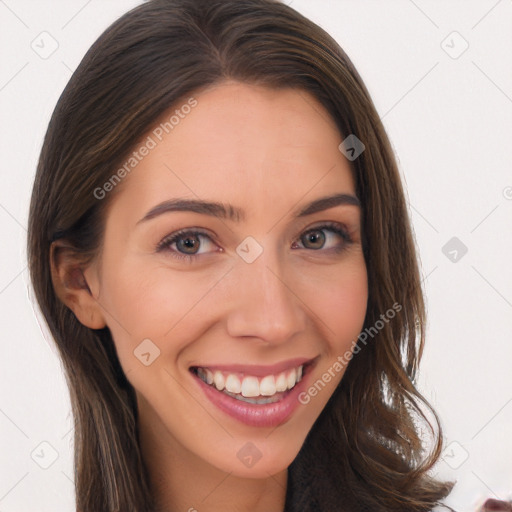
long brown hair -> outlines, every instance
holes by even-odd
[[[435,481],[428,473],[440,456],[442,435],[437,415],[414,385],[424,341],[425,312],[417,261],[403,190],[391,146],[366,87],[347,55],[326,32],[291,8],[275,0],[151,0],[125,14],[102,34],[85,56],[61,96],[50,121],[39,160],[30,209],[28,241],[29,268],[36,297],[62,358],[70,393],[75,426],[75,480],[77,509],[83,512],[142,512],[154,509],[148,477],[138,445],[136,394],[123,373],[108,328],[95,330],[84,327],[56,295],[51,278],[50,247],[55,240],[64,241],[74,257],[84,265],[99,251],[106,212],[112,193],[100,201],[93,192],[106,183],[140,139],[169,108],[206,87],[228,79],[275,88],[293,87],[309,92],[320,101],[334,119],[343,138],[354,133],[367,148],[352,164],[357,194],[362,204],[363,246],[369,281],[369,296],[364,329],[371,329],[394,303],[402,306],[398,315],[380,328],[369,343],[361,343],[342,380],[289,469],[286,510],[347,510],[428,511],[450,492],[452,484]],[[425,428],[431,443],[421,441]]]

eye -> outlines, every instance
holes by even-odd
[[[183,260],[187,260],[191,262],[197,256],[203,253],[198,251],[205,245],[208,250],[208,244],[209,245],[217,247],[213,242],[210,236],[204,232],[187,229],[176,232],[163,239],[157,247],[157,253],[166,250],[174,257]],[[206,240],[206,244],[205,243],[201,240]],[[206,250],[202,252],[210,252]]]
[[[219,251],[223,251],[213,241],[210,235],[204,232],[188,228],[183,230],[178,231],[164,238],[157,247],[157,252],[161,252],[165,251],[175,258],[187,261],[191,263],[200,255],[211,252],[215,252],[215,247]],[[293,249],[309,249],[314,251],[323,250],[338,252],[342,251],[353,242],[346,228],[342,224],[331,222],[306,230],[299,239],[302,246],[298,246],[296,241],[292,246]]]
[[[298,248],[317,250],[323,249],[326,250],[332,250],[336,252],[341,252],[348,245],[353,242],[347,230],[342,224],[331,222],[307,230],[299,239],[303,246]],[[336,238],[341,239],[341,244],[336,244]]]

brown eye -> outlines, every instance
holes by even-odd
[[[320,229],[316,229],[313,231],[311,231],[301,237],[301,241],[306,248],[315,249],[321,249],[325,243],[326,237],[324,233]]]
[[[308,230],[301,235],[298,248],[302,248],[312,250],[319,250],[323,249],[327,251],[331,251],[340,252],[353,242],[352,239],[344,225],[337,223],[328,223]],[[297,248],[296,242],[293,248]]]
[[[164,238],[157,247],[157,252],[165,252],[176,258],[191,261],[201,256],[205,253],[214,252],[216,246],[209,235],[200,231],[191,230],[190,229],[176,232]]]
[[[179,251],[188,254],[195,254],[197,251],[200,245],[199,237],[196,235],[189,235],[179,238],[176,242],[176,246]]]

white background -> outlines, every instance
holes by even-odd
[[[419,0],[358,1],[352,0],[287,0],[293,7],[322,26],[341,44],[363,77],[391,139],[407,187],[411,214],[420,253],[429,313],[428,339],[419,385],[440,414],[448,447],[437,469],[440,475],[459,481],[447,503],[460,511],[475,511],[487,497],[512,498],[512,245],[512,0],[449,1]],[[1,334],[0,455],[0,512],[46,512],[73,511],[71,416],[67,389],[54,348],[43,336],[29,300],[25,248],[28,206],[37,159],[49,118],[59,96],[88,47],[109,24],[139,1],[62,0],[58,1],[0,0],[0,101],[1,123],[0,219],[1,235],[0,295]],[[464,256],[459,249],[455,263],[441,249],[455,236],[469,249]],[[51,37],[59,46],[46,60],[40,57],[30,45],[51,49]],[[52,455],[59,457],[47,470],[39,466],[52,462]]]

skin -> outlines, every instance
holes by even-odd
[[[361,245],[360,207],[342,204],[299,219],[294,212],[314,200],[337,193],[356,195],[349,163],[338,148],[343,138],[325,109],[307,92],[291,89],[275,90],[229,81],[196,94],[197,106],[135,167],[113,194],[107,214],[102,250],[87,268],[75,269],[71,260],[61,258],[54,269],[54,282],[59,295],[83,324],[95,329],[109,326],[122,366],[138,398],[141,449],[161,511],[283,511],[288,468],[343,375],[344,368],[306,405],[300,405],[286,422],[275,428],[255,428],[236,421],[207,400],[188,369],[193,365],[248,363],[266,365],[298,357],[319,358],[308,380],[312,384],[348,350],[362,329],[367,305],[367,273]],[[246,217],[238,222],[191,212],[169,212],[139,223],[148,211],[163,201],[178,197],[222,202],[244,209]],[[158,252],[157,246],[169,235],[183,228],[196,228],[211,235],[199,238],[198,254],[191,262],[172,257],[179,250],[175,243]],[[261,245],[263,253],[249,265],[236,253],[236,247],[249,235]],[[147,367],[133,353],[143,339],[149,339],[160,349],[160,355]],[[305,234],[326,222],[341,223],[351,239],[349,243],[328,228],[316,231],[321,241],[309,245]],[[236,453],[250,441],[258,448],[262,458],[250,468],[241,463]]]

